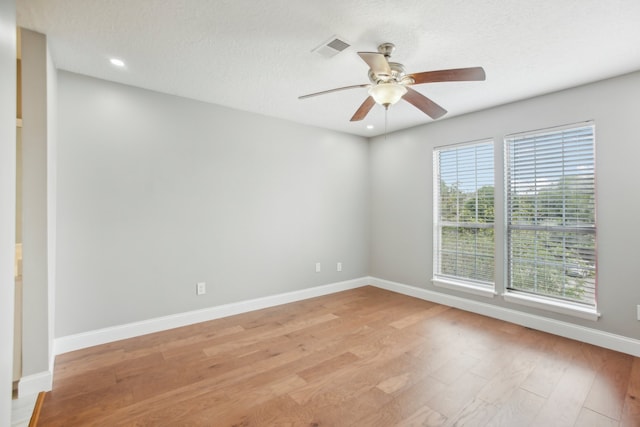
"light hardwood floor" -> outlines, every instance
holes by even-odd
[[[104,425],[213,426],[510,426],[640,426],[640,362],[638,358],[500,321],[371,287],[366,287],[68,353],[57,357],[53,390],[45,398],[38,426]]]

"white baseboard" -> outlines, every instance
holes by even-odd
[[[374,286],[391,291],[468,311],[517,324],[523,326],[591,344],[639,357],[640,357],[640,340],[635,339],[570,323],[544,317],[490,304],[478,301],[432,291],[382,279],[370,277],[368,282]]]
[[[22,377],[18,383],[18,398],[36,394],[42,391],[50,391],[52,388],[53,374],[49,371],[42,372]]]
[[[137,322],[61,337],[54,340],[54,351],[56,355],[93,346],[161,331],[216,319],[288,303],[356,288],[364,286],[369,284],[369,278],[364,277],[265,297],[227,304],[204,309],[155,318]]]

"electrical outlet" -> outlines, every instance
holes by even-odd
[[[317,262],[315,265],[316,272],[319,273],[321,270],[321,263]]]
[[[337,264],[337,271],[340,272],[342,271],[342,264],[343,263],[339,262]]]
[[[202,295],[206,294],[206,282],[198,282],[196,288],[196,295]]]

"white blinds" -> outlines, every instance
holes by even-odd
[[[595,181],[594,126],[590,123],[567,128],[506,136],[507,248],[508,288],[595,306],[596,270],[595,253]]]
[[[483,141],[464,145],[442,148],[434,150],[434,203],[435,225],[434,236],[434,271],[436,276],[447,277],[488,285],[494,283],[494,168],[493,141]]]

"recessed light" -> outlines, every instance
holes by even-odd
[[[117,67],[121,67],[121,68],[125,66],[125,62],[120,59],[115,58],[111,58],[110,61],[111,64]]]
[[[366,128],[368,129],[372,129],[375,127],[372,125],[367,125]]]

